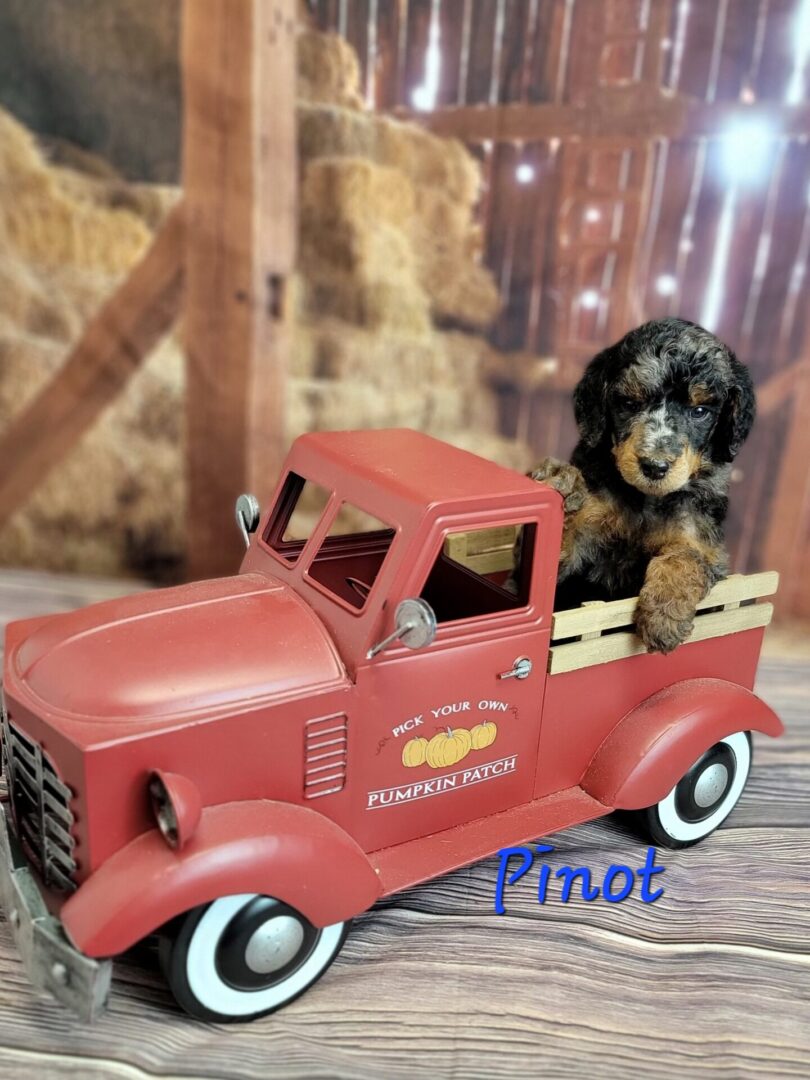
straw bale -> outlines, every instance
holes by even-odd
[[[411,179],[402,171],[361,158],[335,158],[312,160],[305,168],[300,197],[301,215],[308,224],[312,221],[325,228],[340,224],[347,219],[353,222],[367,220],[376,224],[382,222],[404,229],[410,225],[415,213],[416,197]]]
[[[452,200],[471,210],[478,198],[480,189],[480,172],[477,163],[458,140],[437,137],[414,124],[405,123],[373,113],[362,113],[335,106],[298,104],[299,153],[303,163],[322,157],[365,158],[375,163],[400,170],[416,185],[438,187]]]
[[[132,178],[171,181],[178,176],[180,117],[181,112],[179,54],[180,0],[26,0],[4,0],[0,7],[0,92],[2,104],[11,108],[29,127],[61,137],[102,154]]]
[[[394,394],[402,387],[447,382],[445,359],[435,333],[415,334],[389,328],[373,331],[360,327],[349,326],[337,319],[320,319],[296,330],[296,343],[301,340],[301,349],[307,351],[307,368],[311,377],[337,382],[361,380]]]
[[[360,88],[360,72],[356,54],[344,39],[335,33],[320,33],[309,30],[302,30],[297,37],[297,92],[299,100],[314,104],[333,104],[352,109],[362,109],[363,103]]]
[[[359,273],[368,282],[392,277],[395,266],[404,294],[415,294],[420,287],[425,296],[422,306],[427,305],[435,318],[481,328],[490,325],[499,308],[499,294],[490,273],[479,264],[480,234],[466,207],[452,201],[442,190],[416,187],[402,171],[355,158],[327,158],[310,161],[306,166],[301,195],[302,216],[301,223],[302,260],[305,271],[316,274],[322,261],[350,273]],[[395,228],[399,233],[395,240],[390,231]],[[346,315],[353,322],[358,316]]]
[[[88,198],[77,197],[74,183],[66,184],[62,170],[50,168],[29,133],[4,111],[0,109],[0,243],[16,251],[21,258],[40,265],[90,267],[111,274],[121,274],[143,253],[152,236],[145,222],[130,210],[102,207]]]

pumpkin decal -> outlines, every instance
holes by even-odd
[[[485,720],[472,728],[470,733],[471,739],[471,745],[473,750],[478,750],[486,748],[493,744],[497,736],[497,726],[493,721]]]
[[[448,727],[445,731],[438,732],[430,741],[427,746],[426,757],[427,764],[433,768],[442,768],[456,764],[464,758],[469,753],[472,744],[470,732],[465,728],[452,729]]]
[[[404,744],[402,751],[402,764],[406,767],[416,767],[425,763],[428,746],[428,740],[422,737],[414,737]]]

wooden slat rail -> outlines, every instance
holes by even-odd
[[[0,439],[0,463],[13,462],[13,468],[0,468],[0,527],[17,510],[56,464],[63,460],[110,402],[116,398],[152,349],[171,328],[179,313],[183,281],[185,217],[182,203],[173,208],[145,256],[87,325],[62,368],[9,425]]]
[[[605,603],[596,607],[586,606],[554,613],[552,627],[552,641],[577,637],[585,633],[632,625],[637,599],[633,597]],[[733,575],[718,583],[697,607],[699,611],[728,604],[773,595],[778,589],[779,575],[775,570],[748,575]]]
[[[557,674],[643,653],[645,648],[639,637],[630,629],[637,598],[584,606],[580,608],[556,613],[553,617],[552,642],[564,640],[562,644],[552,644],[549,660],[549,674]],[[692,642],[768,625],[773,617],[773,605],[767,602],[741,607],[743,601],[750,601],[776,593],[779,577],[775,571],[749,575],[735,575],[719,583],[698,606],[698,613],[693,630],[687,641]],[[627,632],[602,634],[623,627],[628,627]],[[707,610],[721,606],[721,611]]]

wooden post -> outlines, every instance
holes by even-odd
[[[296,0],[185,0],[182,53],[184,98],[183,177],[188,215],[186,255],[187,282],[184,327],[187,362],[188,502],[188,573],[194,578],[234,573],[238,569],[242,543],[233,521],[233,502],[240,492],[251,489],[264,503],[273,487],[286,449],[284,426],[284,387],[289,345],[288,284],[294,263],[297,213],[295,102]]]
[[[793,407],[778,474],[775,478],[776,488],[770,508],[768,529],[763,548],[762,562],[765,567],[780,571],[781,585],[778,606],[780,616],[795,615],[810,616],[810,599],[808,595],[806,561],[808,553],[807,528],[810,517],[810,475],[807,470],[810,457],[810,361],[805,361],[795,378],[792,391]],[[806,335],[804,356],[810,348],[810,335]]]
[[[172,327],[180,309],[183,274],[184,209],[181,203],[171,211],[149,250],[86,327],[61,369],[7,427],[0,439],[0,462],[13,462],[13,468],[0,469],[0,527],[22,505],[55,465],[64,459],[109,403],[116,398],[151,350]]]

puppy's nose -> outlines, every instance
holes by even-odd
[[[670,466],[668,462],[662,460],[650,459],[640,459],[639,463],[641,470],[649,479],[656,480],[660,480],[666,475],[669,470]]]

